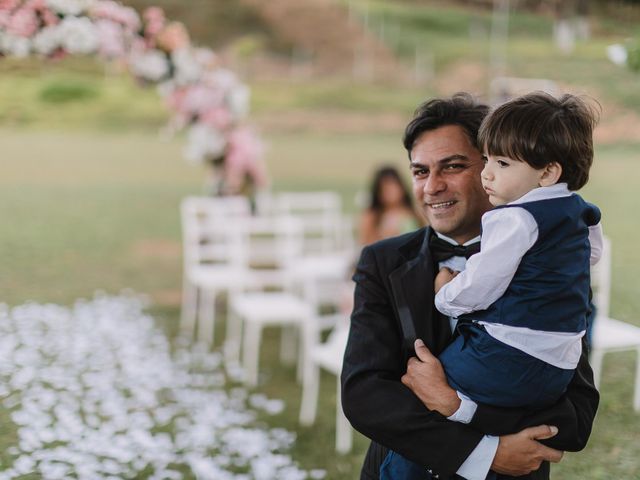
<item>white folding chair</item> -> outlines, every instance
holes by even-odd
[[[337,325],[324,343],[317,343],[313,345],[307,345],[307,361],[304,368],[302,397],[299,420],[302,425],[311,425],[315,422],[320,384],[320,368],[324,369],[336,376],[336,451],[340,453],[347,453],[352,449],[353,435],[352,428],[343,412],[341,402],[341,385],[340,378],[342,366],[349,330],[348,316],[342,314],[341,320],[337,321]],[[313,342],[314,338],[306,340]]]
[[[215,299],[218,292],[232,292],[242,288],[247,281],[247,246],[242,226],[250,214],[250,205],[247,197],[237,197],[186,197],[181,204],[181,212],[184,262],[182,307],[180,328],[183,333],[193,335],[197,323],[196,337],[200,340],[212,343],[215,329]]]
[[[593,296],[593,301],[596,306],[596,318],[594,324],[592,346],[590,354],[590,362],[593,369],[595,386],[599,387],[601,382],[603,358],[606,353],[620,351],[632,350],[636,351],[636,365],[633,406],[636,411],[640,411],[640,328],[631,324],[610,318],[609,313],[611,282],[611,241],[605,237],[602,256],[600,262],[593,267],[591,272]]]
[[[314,191],[312,192],[281,192],[276,195],[273,202],[273,208],[276,213],[294,216],[302,222],[304,233],[304,253],[325,253],[335,251],[338,247],[338,242],[342,233],[342,206],[341,197],[336,192],[326,191]]]
[[[270,219],[252,219],[248,224],[253,233],[259,232],[266,235],[266,229],[271,229],[274,239],[273,247],[276,251],[277,264],[274,268],[264,271],[251,269],[248,285],[258,291],[239,292],[232,296],[229,306],[229,315],[228,332],[225,350],[227,361],[232,364],[239,360],[241,349],[245,385],[256,386],[258,382],[259,356],[262,331],[267,326],[284,326],[281,353],[281,358],[285,360],[295,358],[295,349],[296,337],[300,337],[302,325],[309,321],[313,313],[313,306],[299,294],[295,293],[294,280],[290,274],[291,266],[300,253],[302,241],[302,226],[292,217],[275,217]],[[263,287],[268,284],[273,287],[279,281],[280,291],[262,291]]]
[[[316,292],[319,302],[326,305],[336,298],[335,285],[341,286],[345,278],[346,272],[355,260],[355,241],[352,217],[343,215],[341,211],[342,205],[341,197],[334,191],[313,191],[311,192],[281,192],[274,197],[273,207],[276,212],[293,216],[301,221],[304,231],[302,256],[296,262],[296,274],[304,278],[312,277],[324,280],[316,285]]]

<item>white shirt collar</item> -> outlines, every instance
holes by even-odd
[[[459,243],[452,239],[436,231],[436,235],[441,239],[453,245],[459,245]],[[475,237],[462,244],[462,246],[466,246],[480,241],[481,237],[480,235],[479,235]]]
[[[518,199],[508,203],[511,204],[518,204],[528,202],[551,199],[565,197],[572,195],[572,193],[568,188],[567,183],[559,183],[546,187],[539,187],[530,191]]]

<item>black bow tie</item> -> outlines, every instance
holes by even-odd
[[[429,248],[433,259],[436,263],[444,261],[455,256],[468,258],[476,253],[480,252],[480,243],[479,241],[466,246],[458,245],[454,245],[442,239],[435,234],[431,236],[429,243]]]

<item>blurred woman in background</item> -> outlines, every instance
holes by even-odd
[[[375,173],[371,184],[369,205],[361,216],[359,228],[359,240],[361,245],[368,245],[379,240],[415,230],[423,225],[423,222],[414,209],[409,189],[407,188],[396,167],[386,166],[378,169]]]

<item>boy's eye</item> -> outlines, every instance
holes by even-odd
[[[488,157],[486,155],[482,155],[481,159],[484,164],[487,164],[488,161]]]
[[[510,165],[506,162],[501,160],[498,160],[497,163],[500,167],[506,167]]]

